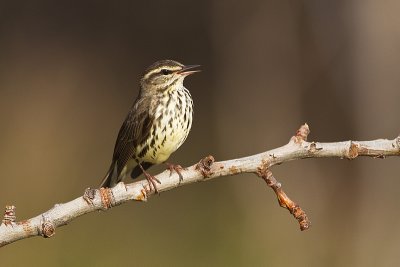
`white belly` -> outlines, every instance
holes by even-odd
[[[189,93],[184,91],[171,94],[173,101],[171,101],[167,108],[158,107],[156,111],[155,121],[151,129],[151,133],[156,126],[158,130],[153,144],[150,144],[152,140],[148,140],[146,144],[149,148],[147,152],[142,159],[144,161],[157,164],[157,163],[161,163],[166,161],[172,153],[176,151],[183,143],[186,139],[190,130],[192,123],[192,101]],[[184,97],[188,97],[187,101],[182,101],[176,106],[178,94],[184,95]],[[177,118],[171,121],[171,117]]]

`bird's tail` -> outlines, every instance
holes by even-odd
[[[115,161],[114,163],[113,161],[107,173],[103,179],[99,187],[105,187],[110,188],[114,186],[118,183],[117,178],[117,169]]]

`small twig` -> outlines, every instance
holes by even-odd
[[[362,156],[366,156],[374,158],[384,158],[390,156],[400,156],[400,136],[392,140],[382,139],[370,141],[350,141],[330,143],[308,142],[307,138],[310,131],[308,125],[304,123],[287,144],[281,147],[258,154],[242,158],[224,161],[215,162],[213,157],[209,156],[203,159],[198,163],[181,171],[184,180],[180,182],[179,175],[174,172],[171,176],[169,170],[160,173],[155,177],[162,183],[157,186],[160,192],[166,191],[195,182],[204,181],[223,176],[235,175],[241,173],[255,173],[263,178],[276,194],[280,205],[288,209],[299,222],[302,230],[308,229],[310,222],[302,209],[286,195],[272,174],[271,167],[289,161],[308,158],[333,157],[352,159]],[[55,233],[55,229],[66,224],[79,216],[98,210],[106,210],[131,200],[144,201],[154,194],[154,190],[150,190],[146,179],[128,184],[119,183],[113,188],[87,189],[84,195],[66,203],[56,205],[51,209],[33,218],[15,223],[15,207],[8,206],[0,228],[0,247],[19,240],[35,236],[52,237]]]
[[[15,224],[16,218],[16,207],[12,205],[6,205],[5,210],[4,217],[2,221],[2,225],[3,224],[6,226],[13,225],[14,222]]]
[[[298,205],[289,198],[283,190],[281,185],[272,174],[271,170],[266,167],[260,168],[258,173],[260,177],[264,179],[268,186],[272,188],[277,196],[278,202],[280,206],[289,210],[289,211],[295,218],[299,223],[301,231],[309,229],[311,223],[308,218],[305,212],[301,209],[299,205]]]

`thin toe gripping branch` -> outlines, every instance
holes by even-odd
[[[267,185],[273,189],[281,206],[287,208],[300,224],[300,230],[309,229],[310,223],[304,211],[286,195],[272,173],[271,168],[275,165],[294,160],[309,158],[334,157],[351,160],[363,156],[382,159],[389,156],[400,156],[400,136],[392,140],[380,139],[369,141],[349,141],[328,143],[308,142],[307,138],[310,132],[308,125],[304,123],[286,145],[261,153],[241,158],[224,161],[216,162],[212,156],[207,156],[199,162],[185,169],[181,173],[184,179],[180,181],[178,173],[174,173],[170,176],[169,169],[155,176],[162,183],[157,186],[159,193],[199,181],[207,181],[218,177],[235,175],[241,173],[252,173],[256,174],[266,181]],[[145,201],[156,192],[149,187],[146,179],[129,184],[119,183],[114,188],[86,189],[84,195],[66,203],[56,205],[49,210],[35,217],[21,221],[16,221],[15,206],[10,205],[6,207],[4,218],[0,227],[0,247],[9,244],[18,240],[36,236],[50,237],[54,235],[56,228],[65,225],[79,216],[98,210],[106,210],[132,200]]]

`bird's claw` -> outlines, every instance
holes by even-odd
[[[157,179],[157,178],[146,172],[144,172],[144,173],[149,184],[149,188],[151,192],[152,188],[154,189],[155,193],[159,194],[159,192],[156,185],[156,182],[160,184],[162,183]]]
[[[167,167],[170,171],[170,177],[172,174],[174,170],[178,175],[179,177],[179,185],[183,180],[183,175],[181,173],[184,169],[182,166],[177,164],[177,165],[169,163],[165,163],[167,164]]]

